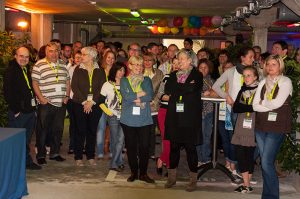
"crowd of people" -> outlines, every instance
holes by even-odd
[[[180,157],[180,150],[185,149],[188,163],[190,179],[185,191],[194,191],[197,186],[197,173],[199,166],[211,162],[211,139],[213,123],[213,106],[211,102],[201,100],[201,96],[210,97],[223,97],[227,102],[220,104],[218,128],[224,152],[226,168],[237,178],[242,178],[244,183],[234,191],[249,194],[253,189],[251,185],[255,159],[260,155],[263,178],[263,198],[279,198],[279,184],[274,164],[275,158],[286,134],[291,131],[291,106],[292,82],[287,76],[293,72],[294,68],[285,66],[285,62],[292,59],[300,63],[300,49],[296,50],[295,58],[288,55],[288,44],[283,41],[274,42],[271,53],[262,53],[259,46],[241,48],[237,56],[238,61],[234,63],[229,51],[230,47],[213,51],[204,47],[195,54],[192,39],[186,38],[184,42],[184,49],[179,49],[174,43],[167,47],[152,42],[145,46],[141,46],[137,43],[130,44],[126,53],[120,42],[106,42],[102,40],[85,47],[78,41],[71,45],[61,44],[59,40],[53,40],[39,50],[33,65],[29,64],[32,57],[31,49],[25,46],[17,47],[14,58],[8,65],[4,80],[4,95],[9,107],[9,127],[26,128],[26,169],[38,170],[47,163],[47,153],[46,146],[50,147],[49,160],[61,162],[66,160],[60,153],[66,111],[70,120],[69,131],[69,154],[74,154],[75,165],[80,167],[88,164],[92,166],[98,165],[96,160],[104,158],[104,142],[108,124],[110,135],[109,155],[111,158],[110,169],[121,173],[125,169],[122,151],[126,150],[131,176],[126,180],[131,183],[137,179],[150,183],[156,183],[147,173],[149,159],[156,159],[158,175],[162,175],[162,167],[167,167],[168,179],[164,188],[172,188],[176,183],[176,175]],[[33,132],[36,134],[37,164],[31,159],[29,146]],[[161,154],[155,157],[156,135],[157,127],[161,134],[162,141]],[[87,162],[83,161],[83,155],[86,155]],[[231,41],[226,44],[232,45]]]

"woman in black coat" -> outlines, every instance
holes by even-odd
[[[197,177],[197,164],[198,160],[197,155],[196,146],[202,143],[201,121],[202,117],[201,113],[202,111],[201,93],[203,82],[203,78],[201,73],[196,68],[191,65],[192,61],[191,55],[188,51],[182,50],[178,54],[180,69],[170,74],[170,77],[165,87],[165,93],[170,95],[169,106],[168,106],[165,124],[165,139],[170,141],[170,168],[168,171],[168,180],[164,188],[170,188],[176,184],[176,168],[178,167],[180,156],[180,148],[184,147],[186,151],[188,164],[190,171],[190,182],[185,190],[189,191],[193,191],[196,189]]]

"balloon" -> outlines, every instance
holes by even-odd
[[[168,22],[166,18],[161,18],[156,24],[158,25],[156,26],[162,27],[167,26]]]
[[[205,36],[206,35],[208,30],[207,29],[207,28],[203,26],[203,27],[200,28],[199,31],[200,36]]]
[[[184,27],[183,30],[183,34],[185,35],[189,35],[190,33],[190,28],[186,27]]]
[[[189,24],[193,26],[191,27],[195,27],[196,24],[198,20],[198,17],[194,16],[190,16],[189,19]]]
[[[222,17],[220,16],[213,16],[211,20],[212,25],[215,27],[219,27],[220,26],[222,21]]]
[[[158,27],[158,31],[161,35],[162,34],[165,32],[165,27]]]
[[[180,30],[176,27],[172,27],[174,28],[171,28],[171,33],[173,34],[177,34],[179,31]]]
[[[202,20],[201,21],[203,26],[207,27],[211,27],[212,26],[211,21],[211,17],[205,16],[207,17],[202,17]]]
[[[129,32],[135,32],[135,26],[129,26]]]
[[[158,26],[157,25],[153,25],[151,29],[150,29],[152,33],[157,34],[158,32]]]
[[[199,33],[199,29],[197,28],[191,28],[191,30],[190,31],[193,36],[197,36]]]
[[[173,24],[174,19],[172,18],[168,18],[168,25],[166,25],[170,28],[174,27],[174,22]]]
[[[195,28],[200,28],[201,26],[201,18],[199,17],[197,17],[197,20],[194,25]]]
[[[164,32],[165,34],[169,34],[171,30],[167,25],[166,27],[163,28],[165,28]]]
[[[188,25],[189,19],[186,17],[184,17],[183,20],[182,27],[188,27]]]
[[[174,26],[178,27],[182,25],[183,23],[183,18],[181,17],[175,17],[173,20],[173,22]]]

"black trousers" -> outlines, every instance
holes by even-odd
[[[125,146],[126,146],[129,165],[132,173],[136,175],[138,174],[138,170],[140,175],[144,175],[147,174],[148,163],[149,155],[149,141],[151,129],[151,125],[144,126],[138,127],[131,127],[124,124],[121,124],[125,137]]]
[[[197,172],[198,156],[197,157],[196,145],[189,143],[179,143],[172,141],[170,141],[170,169],[175,169],[178,167],[180,158],[180,150],[182,146],[185,149],[187,158],[188,165],[191,172]]]
[[[149,141],[150,141],[149,151],[149,155],[151,156],[155,156],[155,152],[156,138],[156,133],[155,135],[156,130],[155,132],[158,123],[157,116],[158,115],[154,115],[152,116],[153,124],[151,126],[151,132]]]
[[[249,174],[252,174],[254,170],[254,160],[253,162],[255,147],[250,147],[238,145],[235,145],[235,149],[236,157],[238,164],[239,171],[242,173],[247,172],[249,172]]]
[[[75,122],[75,126],[76,128],[74,138],[75,144],[74,153],[75,157],[74,155],[75,160],[81,160],[83,157],[83,153],[84,145],[85,143],[85,150],[87,159],[95,159],[96,135],[97,128],[102,112],[98,105],[93,105],[92,110],[93,111],[88,114],[84,113],[84,109],[82,104],[77,103],[73,102],[73,107]]]
[[[46,139],[48,132],[52,133],[49,136],[50,140],[49,145],[50,143],[50,157],[55,157],[59,155],[60,147],[60,145],[62,138],[64,126],[64,121],[66,110],[66,105],[62,104],[64,105],[61,107],[57,107],[48,103],[44,105],[40,104],[38,108],[37,122],[36,133],[36,144],[38,152],[36,156],[38,158],[37,159],[46,157],[46,150],[45,145]]]
[[[74,136],[76,127],[75,126],[74,108],[73,105],[74,103],[72,99],[69,99],[67,105],[67,109],[69,116],[69,124],[70,122],[69,127],[69,150],[74,150]]]

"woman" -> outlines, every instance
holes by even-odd
[[[151,79],[143,76],[143,59],[139,56],[132,56],[127,63],[130,70],[128,77],[122,77],[121,82],[120,90],[122,97],[122,108],[120,121],[125,137],[125,144],[127,151],[128,160],[131,172],[131,174],[127,181],[132,182],[139,178],[139,180],[149,183],[154,183],[154,180],[149,177],[147,173],[149,154],[149,142],[151,131],[151,126],[153,123],[151,115],[150,103],[153,98],[153,91]]]
[[[151,108],[151,112],[153,123],[151,130],[150,141],[150,157],[151,159],[155,160],[155,149],[156,137],[155,133],[157,124],[157,119],[159,104],[158,91],[160,83],[163,78],[163,72],[158,69],[153,67],[155,64],[155,58],[153,54],[151,53],[147,53],[143,55],[144,71],[144,76],[146,76],[150,78],[152,83],[153,91],[153,99],[150,104]]]
[[[84,165],[82,160],[84,145],[85,142],[85,151],[87,159],[91,165],[96,166],[95,157],[95,146],[97,126],[102,113],[98,107],[100,102],[100,91],[102,86],[105,81],[105,74],[104,70],[99,67],[96,61],[97,55],[97,50],[91,47],[86,47],[81,50],[82,56],[82,62],[79,67],[76,68],[73,75],[72,82],[73,99],[74,115],[76,123],[75,138],[75,150],[74,150],[76,165],[79,166],[83,166]]]
[[[281,57],[277,55],[272,55],[267,58],[264,68],[264,72],[266,76],[259,84],[253,102],[253,108],[256,113],[255,131],[257,144],[261,158],[262,173],[263,179],[263,187],[262,198],[279,198],[279,182],[276,173],[274,163],[278,151],[285,138],[285,134],[290,133],[291,129],[291,103],[290,103],[292,91],[292,84],[290,79],[283,75],[284,67],[284,63]]]
[[[191,55],[188,51],[180,50],[178,55],[180,70],[170,73],[170,77],[165,86],[165,93],[170,96],[166,117],[165,126],[165,139],[170,140],[170,167],[168,170],[168,180],[164,188],[170,188],[176,184],[176,168],[178,167],[180,156],[180,151],[181,147],[184,147],[186,151],[188,164],[190,171],[190,181],[185,191],[193,191],[196,189],[197,177],[197,155],[196,146],[202,143],[201,121],[194,119],[197,118],[202,119],[201,113],[202,109],[201,93],[203,81],[202,75],[192,64],[192,59]]]
[[[101,159],[104,157],[104,147],[105,135],[107,118],[106,114],[102,114],[101,118],[100,118],[97,130],[97,156],[100,160]],[[101,67],[104,69],[106,77],[106,81],[107,83],[108,79],[109,72],[113,65],[115,61],[115,54],[110,50],[106,52],[103,57]]]
[[[245,193],[249,193],[253,191],[253,189],[250,185],[250,181],[254,170],[254,163],[253,158],[256,144],[255,143],[254,125],[255,123],[255,114],[253,111],[252,103],[258,84],[258,79],[259,75],[257,69],[253,67],[249,66],[244,68],[243,73],[244,80],[244,84],[239,92],[235,102],[233,106],[233,112],[238,114],[237,122],[236,123],[234,133],[232,138],[231,143],[235,145],[236,156],[239,168],[243,178],[243,184],[236,189],[235,188],[235,192]]]
[[[165,85],[168,80],[170,76],[170,74],[166,74],[163,79],[160,85],[157,95],[160,100],[160,107],[158,113],[158,123],[161,135],[162,143],[162,147],[160,156],[157,160],[156,164],[157,168],[157,173],[162,176],[162,169],[164,163],[168,169],[170,166],[170,158],[169,160],[170,152],[170,144],[169,140],[165,140],[165,120],[167,111],[168,103],[170,96],[166,94],[165,93]],[[171,64],[172,62],[171,68],[171,72],[176,71],[179,69],[178,59],[177,58],[173,58]]]
[[[231,144],[231,140],[233,132],[233,126],[235,123],[236,115],[231,115],[231,108],[235,101],[238,93],[240,89],[244,82],[242,74],[243,70],[246,66],[252,66],[254,59],[255,54],[253,49],[249,47],[245,47],[240,50],[239,55],[239,62],[236,66],[229,69],[224,72],[217,80],[212,87],[215,92],[221,97],[226,99],[226,105],[225,128],[222,126],[219,127],[222,140],[223,146],[226,162],[226,167],[231,171],[233,175],[240,177],[236,170],[235,163],[236,165],[236,161],[234,149],[234,145]],[[222,89],[223,85],[228,81],[228,92]]]
[[[296,63],[300,64],[300,48],[297,48],[296,51],[294,59],[295,59]]]
[[[107,116],[108,122],[110,129],[111,149],[112,157],[110,167],[111,170],[119,171],[117,172],[123,171],[124,168],[122,156],[122,151],[124,140],[124,136],[123,131],[120,124],[121,106],[122,101],[122,97],[120,93],[120,81],[122,77],[123,77],[125,73],[126,65],[119,63],[114,64],[109,73],[108,80],[110,81],[105,82],[101,90],[101,97],[102,97],[100,106],[101,108]]]

